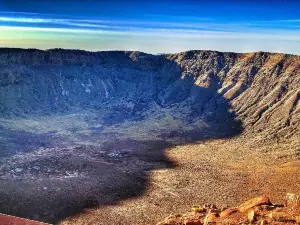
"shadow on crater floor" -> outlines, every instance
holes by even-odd
[[[230,111],[230,107],[222,96],[217,93],[217,88],[206,89],[193,85],[193,78],[187,76],[181,80],[178,72],[177,77],[173,82],[165,83],[169,86],[159,93],[152,102],[135,104],[136,108],[132,107],[117,106],[84,112],[69,113],[62,113],[58,115],[34,117],[26,119],[26,123],[20,118],[16,124],[7,119],[1,122],[0,141],[1,153],[0,180],[0,212],[18,216],[52,223],[56,223],[69,216],[80,212],[86,208],[115,204],[122,200],[143,194],[147,186],[148,178],[148,171],[158,169],[175,167],[176,163],[169,160],[166,154],[167,149],[175,145],[181,145],[197,141],[202,141],[210,139],[227,138],[237,135],[242,131],[242,125]]]

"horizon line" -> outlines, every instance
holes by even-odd
[[[165,53],[152,53],[143,51],[135,50],[119,50],[115,49],[109,50],[94,50],[96,51],[91,50],[81,49],[61,48],[51,48],[47,49],[31,48],[10,47],[1,47],[0,45],[0,52],[1,54],[1,50],[5,49],[10,50],[22,50],[24,51],[28,50],[32,50],[46,52],[55,50],[70,51],[76,51],[90,53],[112,52],[135,52],[142,53],[150,55],[168,55],[184,53],[189,52],[213,52],[220,53],[241,54],[247,54],[260,53],[288,55],[293,56],[299,56],[300,58],[300,54],[293,54],[281,52],[261,51],[248,51],[242,52],[228,51],[224,51],[209,49],[191,49],[184,51],[173,52]]]

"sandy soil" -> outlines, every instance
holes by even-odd
[[[172,213],[182,213],[188,210],[195,203],[201,204],[208,203],[216,204],[218,207],[233,206],[237,205],[251,198],[264,194],[270,197],[273,202],[281,203],[287,192],[299,193],[300,187],[300,162],[294,154],[289,155],[285,152],[286,144],[280,144],[264,146],[260,149],[254,144],[249,144],[249,141],[241,137],[229,140],[219,140],[203,142],[174,147],[166,150],[166,153],[169,159],[174,162],[175,167],[167,169],[159,169],[149,172],[149,178],[146,189],[140,196],[119,202],[117,204],[87,209],[83,212],[62,221],[60,225],[73,224],[154,224]]]

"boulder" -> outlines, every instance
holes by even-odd
[[[263,205],[270,205],[272,204],[267,196],[263,195],[263,196],[258,197],[250,200],[246,202],[239,206],[239,211],[244,212],[245,212],[252,208],[256,206]]]
[[[187,219],[185,220],[184,220],[183,224],[186,225],[202,225],[201,221],[198,219]]]
[[[270,219],[277,222],[282,222],[284,223],[291,222],[295,223],[296,221],[296,217],[288,213],[284,212],[273,212],[269,214]]]
[[[220,213],[220,217],[227,217],[237,212],[239,212],[238,208],[229,208],[225,210]]]
[[[207,214],[204,220],[204,225],[207,225],[212,223],[216,223],[218,218],[218,214],[212,213],[208,213],[210,214]]]

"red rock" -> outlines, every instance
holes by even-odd
[[[300,224],[300,216],[296,216],[295,218],[296,222],[296,224],[300,225],[298,224]]]
[[[238,207],[234,208],[229,208],[224,210],[220,213],[213,213],[209,211],[214,210],[219,211],[216,209],[206,208],[204,212],[200,213],[195,210],[191,212],[191,211],[181,216],[182,215],[168,217],[164,222],[158,225],[211,225],[247,224],[268,225],[291,224],[296,224],[300,225],[300,207],[295,208],[294,206],[298,206],[299,196],[292,194],[288,194],[286,202],[287,207],[282,205],[271,204],[270,200],[266,196],[262,196],[251,200],[246,202]]]
[[[262,220],[260,223],[260,225],[266,225],[267,223],[267,221],[266,220]]]
[[[285,212],[273,212],[269,214],[269,216],[272,220],[280,222],[296,222],[296,218],[293,216]]]
[[[201,221],[198,219],[188,219],[184,220],[184,223],[182,224],[187,225],[202,225]]]
[[[182,219],[181,215],[177,214],[176,215],[172,215],[167,218],[162,222],[161,222],[156,225],[169,225],[182,224]]]
[[[211,223],[216,223],[217,222],[218,214],[217,214],[209,213],[211,214],[207,214],[204,220],[204,225],[207,225]]]
[[[250,200],[246,202],[239,206],[239,211],[244,212],[256,206],[263,205],[271,205],[271,203],[268,197],[266,196],[260,196],[262,197],[258,197]]]
[[[220,217],[227,217],[239,211],[238,208],[229,208],[225,210],[220,213]]]

